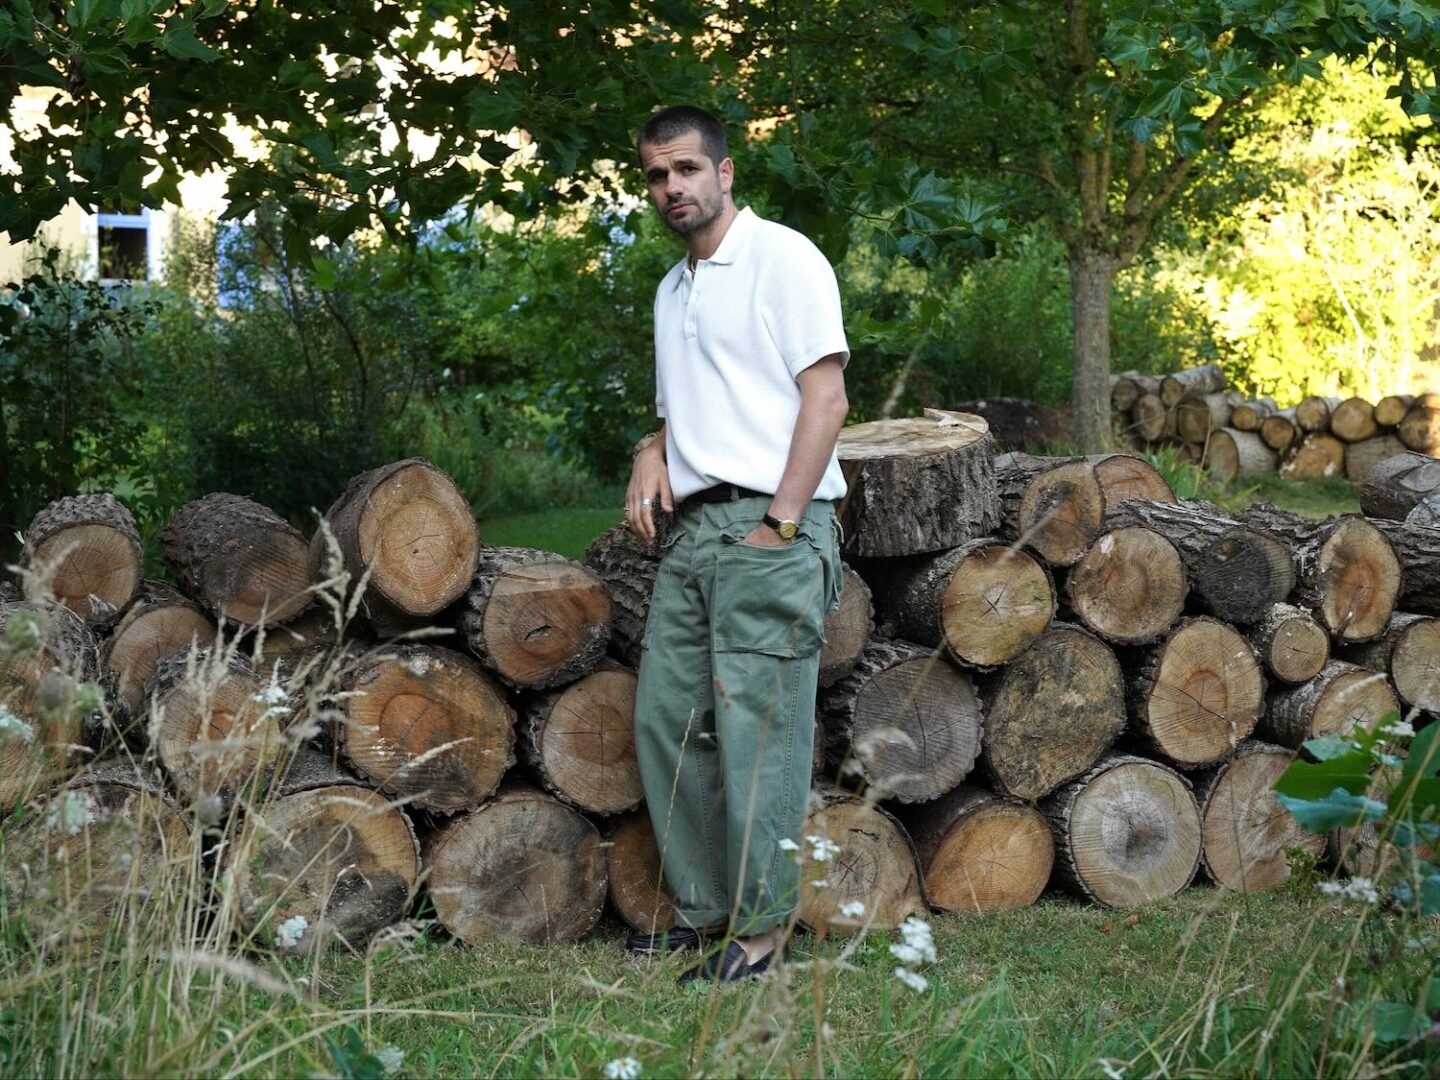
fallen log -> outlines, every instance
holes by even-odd
[[[1380,637],[1367,643],[1346,647],[1340,654],[1341,659],[1371,670],[1388,673],[1398,697],[1405,705],[1433,712],[1440,712],[1440,619],[1407,613],[1395,613]]]
[[[1338,475],[1344,470],[1345,444],[1326,432],[1311,432],[1302,436],[1300,440],[1280,461],[1278,472],[1282,479],[1293,481],[1311,480]]]
[[[159,660],[176,653],[216,644],[216,625],[199,606],[168,585],[158,581],[146,581],[134,601],[119,621],[104,647],[103,666],[114,673],[119,701],[130,715],[138,714],[142,702],[144,687]]]
[[[1295,443],[1301,434],[1294,420],[1294,409],[1289,409],[1278,412],[1264,418],[1261,422],[1258,431],[1265,445],[1277,451],[1285,451]]]
[[[1270,397],[1240,401],[1231,408],[1230,425],[1238,430],[1259,433],[1265,419],[1278,412],[1275,402]]]
[[[1421,403],[1436,400],[1427,398],[1412,405],[1396,429],[1398,436],[1404,445],[1411,450],[1434,457],[1440,457],[1440,401],[1435,404]]]
[[[1208,472],[1227,483],[1247,477],[1275,474],[1277,467],[1277,455],[1263,441],[1258,434],[1230,428],[1220,428],[1211,433],[1205,452],[1205,466]]]
[[[1385,675],[1333,658],[1316,677],[1301,685],[1276,688],[1270,692],[1267,712],[1256,733],[1264,741],[1295,749],[1307,741],[1325,735],[1346,736],[1358,726],[1369,727],[1389,713],[1399,710],[1399,705]]]
[[[1311,395],[1303,399],[1295,408],[1295,423],[1302,433],[1327,432],[1329,428],[1331,411],[1341,402],[1339,398]]]
[[[843,584],[839,609],[826,613],[818,686],[824,687],[832,685],[852,671],[868,644],[874,629],[873,597],[869,586],[849,564],[843,564]]]
[[[1141,499],[1164,502],[1175,502],[1176,498],[1169,484],[1159,470],[1142,457],[1125,453],[1088,455],[1087,459],[1093,467],[1108,509],[1128,499]]]
[[[1330,432],[1345,443],[1352,444],[1373,438],[1380,433],[1380,427],[1375,417],[1375,406],[1362,398],[1353,396],[1344,400],[1332,410],[1330,421]]]
[[[1440,492],[1440,460],[1421,454],[1402,449],[1377,463],[1366,478],[1358,494],[1362,511],[1369,517],[1403,521],[1414,507],[1428,496]]]
[[[1406,522],[1394,522],[1375,518],[1370,523],[1381,532],[1392,545],[1402,571],[1397,608],[1414,613],[1440,616],[1440,527],[1431,527],[1413,522],[1407,517]],[[1411,513],[1422,517],[1417,510]]]
[[[1415,400],[1415,396],[1407,394],[1383,396],[1376,404],[1374,416],[1378,426],[1385,429],[1397,427]]]
[[[1169,374],[1162,378],[1160,389],[1161,399],[1167,407],[1175,406],[1186,397],[1224,391],[1227,384],[1226,376],[1218,364],[1211,363]]]
[[[1306,611],[1292,605],[1278,602],[1271,605],[1260,619],[1250,628],[1249,640],[1266,671],[1280,681],[1293,684],[1305,682],[1319,674],[1330,658],[1330,636]]]
[[[1243,403],[1243,396],[1233,392],[1215,392],[1202,395],[1187,396],[1175,405],[1177,436],[1184,441],[1194,443],[1204,443],[1212,433],[1230,425],[1231,415],[1236,404]]]
[[[1366,483],[1375,467],[1382,462],[1398,454],[1404,454],[1406,450],[1403,443],[1393,434],[1382,434],[1366,440],[1350,444],[1346,449],[1345,462],[1345,470],[1347,478],[1356,485],[1362,485]]]

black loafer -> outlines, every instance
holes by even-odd
[[[703,946],[703,936],[694,929],[683,927],[675,927],[657,933],[633,932],[626,940],[626,948],[629,952],[641,955],[662,955],[685,950],[697,950]]]
[[[779,946],[753,964],[748,961],[744,949],[734,941],[728,943],[723,951],[711,954],[699,964],[687,970],[679,976],[678,981],[681,986],[687,986],[704,981],[717,982],[740,982],[763,975],[777,958],[788,959],[788,947]]]

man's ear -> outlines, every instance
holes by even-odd
[[[722,194],[730,194],[733,183],[734,165],[732,158],[726,157],[719,165],[718,170]]]

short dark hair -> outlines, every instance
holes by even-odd
[[[717,167],[729,155],[727,139],[723,125],[713,114],[699,107],[687,105],[677,105],[665,108],[652,114],[641,129],[636,142],[637,158],[642,145],[668,142],[693,131],[699,133],[703,151]]]

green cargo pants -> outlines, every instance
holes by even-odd
[[[727,926],[737,935],[760,933],[786,923],[796,904],[800,868],[779,841],[797,836],[803,824],[811,777],[816,688],[826,610],[838,603],[842,579],[834,504],[814,500],[800,520],[800,534],[788,545],[767,548],[742,543],[769,507],[767,497],[683,507],[658,572],[644,638],[635,712],[637,758],[667,882],[678,901],[680,923],[699,929]]]

